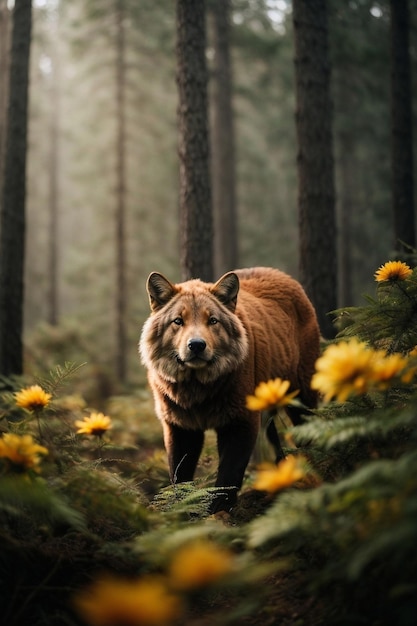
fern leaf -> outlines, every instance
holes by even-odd
[[[64,366],[56,365],[54,369],[50,370],[49,375],[44,378],[37,378],[37,382],[40,386],[51,394],[55,394],[58,388],[63,385],[66,381],[77,373],[82,367],[86,365],[86,362],[79,364],[72,362],[65,362]]]

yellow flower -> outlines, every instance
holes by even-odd
[[[371,390],[382,390],[388,388],[390,381],[397,377],[402,379],[402,382],[410,382],[417,368],[408,368],[408,359],[399,353],[389,354],[384,350],[374,350],[365,343],[353,338],[350,342],[342,342],[329,346],[324,353],[316,362],[316,373],[312,376],[311,387],[322,393],[325,401],[335,398],[342,403],[352,394],[363,394]]]
[[[397,353],[388,355],[385,351],[376,351],[371,374],[372,379],[378,388],[383,389],[387,388],[389,383],[393,378],[401,376],[407,367],[408,359]],[[415,368],[413,368],[413,372],[410,371],[404,374],[403,381],[405,383],[408,376],[412,377]]]
[[[259,466],[257,476],[254,485],[254,489],[274,493],[285,488],[290,486],[307,475],[305,467],[306,462],[305,457],[290,455],[276,465],[270,463],[266,463]]]
[[[122,580],[110,577],[97,580],[90,588],[80,593],[75,598],[74,602],[79,613],[87,623],[93,626],[166,626],[179,618],[182,612],[182,603],[179,597],[168,589],[162,578],[154,576],[150,576],[134,581]]]
[[[169,576],[172,587],[181,590],[188,590],[200,588],[214,583],[234,570],[234,566],[233,555],[228,551],[219,547],[212,542],[200,540],[185,546],[177,551],[171,563],[169,571]]]
[[[86,417],[82,420],[78,420],[75,422],[75,426],[78,427],[77,434],[82,434],[93,435],[101,437],[106,431],[112,428],[111,419],[110,417],[106,416],[102,413],[93,412],[89,417]]]
[[[408,352],[407,357],[407,365],[401,376],[401,381],[406,384],[410,383],[416,375],[417,371],[417,346],[416,346]]]
[[[288,393],[287,393],[290,383],[288,380],[282,380],[281,378],[277,378],[266,382],[261,382],[256,388],[253,395],[248,395],[246,398],[246,406],[249,410],[256,411],[260,411],[279,406],[287,406],[299,392],[298,390]]]
[[[412,273],[412,269],[405,263],[400,261],[389,261],[380,267],[375,273],[374,277],[377,282],[404,280],[409,277]]]
[[[344,341],[336,344],[330,345],[316,362],[316,373],[312,376],[311,387],[322,393],[326,402],[336,397],[340,402],[344,402],[351,393],[363,394],[368,390],[370,374],[372,370],[372,363],[374,356],[374,352],[368,348],[367,343],[353,339],[348,342]]]
[[[36,473],[40,471],[39,466],[41,459],[39,455],[45,455],[49,453],[46,448],[35,443],[31,435],[26,435],[20,436],[9,433],[3,436],[0,440],[0,457],[7,459],[12,466],[19,470],[33,469]]]
[[[48,406],[50,400],[52,396],[44,391],[39,385],[33,385],[14,394],[17,406],[24,408],[30,411],[38,411]]]

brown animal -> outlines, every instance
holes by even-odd
[[[172,482],[192,481],[203,444],[205,429],[215,429],[218,443],[219,463],[216,487],[224,488],[213,501],[212,511],[228,510],[235,504],[260,426],[260,414],[249,411],[245,406],[246,396],[253,393],[259,382],[278,377],[289,380],[293,389],[300,389],[300,400],[311,409],[316,406],[316,395],[309,385],[319,353],[319,330],[314,309],[299,283],[284,273],[275,269],[258,267],[233,271],[226,274],[214,284],[205,283],[197,279],[174,285],[159,273],[153,273],[148,277],[147,287],[152,311],[142,330],[140,352],[154,396],[156,412],[162,423]],[[277,460],[283,456],[275,426],[271,420],[267,433],[276,450]],[[289,413],[294,423],[300,423],[300,410],[291,409]]]

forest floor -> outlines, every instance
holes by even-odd
[[[260,607],[256,607],[253,612],[247,615],[237,615],[236,619],[224,618],[233,612],[233,607],[236,603],[236,597],[225,594],[216,594],[208,600],[199,600],[181,620],[181,626],[217,626],[217,624],[229,624],[234,626],[323,626],[328,623],[324,616],[324,606],[307,591],[308,572],[296,569],[290,574],[269,576],[263,581],[260,590],[263,600]],[[142,479],[142,489],[148,493],[150,504],[157,487],[164,487],[169,484],[167,461],[162,439],[161,425],[154,414],[152,400],[145,391],[142,396],[141,408],[137,418],[125,413],[123,423],[127,417],[129,428],[121,437],[121,443],[134,443],[134,448],[129,451],[129,445],[119,460],[115,461],[112,452],[100,453],[105,464],[106,456],[110,459],[109,466],[123,472],[125,475],[134,474],[137,465],[150,468],[149,479]],[[248,467],[247,476],[236,506],[230,514],[219,514],[216,518],[219,524],[231,527],[243,526],[264,513],[271,503],[271,499],[263,493],[251,489],[250,483],[259,460],[272,460],[272,452],[264,434],[261,434],[252,460]],[[204,482],[206,476],[214,477],[217,465],[217,455],[215,434],[209,431],[206,435],[205,445],[197,468],[196,479]],[[110,403],[110,413],[112,408],[118,412],[118,398]]]
[[[96,495],[88,491],[89,485],[72,482],[72,506],[76,505],[87,517],[92,533],[77,532],[62,525],[36,522],[24,513],[11,520],[10,527],[0,528],[0,596],[3,608],[3,624],[14,626],[84,626],[69,605],[69,593],[91,580],[95,573],[111,571],[121,575],[134,575],[139,565],[128,544],[135,539],[135,529],[129,527],[130,522],[111,514],[101,504],[96,510],[92,501]],[[107,445],[93,447],[87,438],[80,441],[79,457],[72,465],[78,472],[84,463],[93,475],[97,470],[127,485],[139,485],[144,507],[152,509],[154,496],[170,483],[160,424],[154,414],[152,401],[148,392],[143,390],[134,396],[111,397],[104,409],[115,423]],[[220,590],[192,602],[187,614],[181,619],[180,626],[215,626],[222,624],[245,626],[317,626],[331,623],[324,617],[326,608],[307,590],[308,572],[295,566],[284,574],[275,573],[264,577],[259,584],[260,602],[253,602],[254,610],[239,610],[240,603],[246,599],[238,594]],[[252,461],[237,505],[230,514],[216,517],[220,533],[225,527],[243,527],[264,513],[271,503],[270,499],[250,486],[256,464]],[[214,477],[217,465],[217,453],[214,433],[208,433],[198,469],[197,481]],[[67,413],[66,422],[72,423],[86,411],[72,408]],[[44,477],[52,485],[61,480],[67,496],[69,477]]]

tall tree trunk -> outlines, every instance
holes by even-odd
[[[339,137],[340,147],[340,155],[339,159],[340,173],[339,219],[340,235],[338,243],[339,255],[339,288],[338,292],[339,306],[348,306],[353,304],[351,260],[352,249],[351,232],[351,217],[354,210],[352,195],[355,183],[354,169],[351,160],[353,152],[353,145],[349,133],[341,132]]]
[[[177,79],[179,94],[179,112],[178,116],[179,130],[180,188],[180,237],[181,275],[183,280],[198,277],[209,282],[213,279],[212,241],[213,234],[209,164],[209,147],[207,111],[207,82],[205,20],[205,0],[177,0],[176,5],[177,35]]]
[[[332,139],[332,108],[330,92],[330,70],[327,34],[327,8],[325,0],[293,0],[293,13],[296,59],[296,99],[297,103],[296,122],[298,142],[299,214],[300,246],[300,279],[316,309],[321,330],[325,337],[333,337],[335,332],[328,313],[337,307],[337,258],[333,152]]]
[[[7,5],[7,0],[0,0],[0,207],[1,201],[3,175],[3,169],[5,149],[5,136],[7,109],[8,83],[9,77],[9,45],[10,23],[10,11]]]
[[[413,173],[413,136],[411,84],[409,44],[409,21],[408,0],[391,0],[391,57],[392,61],[391,74],[392,158],[392,189],[395,245],[396,249],[404,250],[401,242],[415,248],[415,227]]]
[[[59,182],[60,160],[59,137],[60,115],[60,74],[59,53],[58,8],[55,14],[55,20],[53,24],[54,40],[52,57],[51,88],[50,137],[49,192],[49,222],[50,226],[48,235],[49,239],[49,260],[48,264],[49,282],[48,307],[48,322],[54,326],[58,324],[59,313],[58,308],[58,294],[59,234]]]
[[[23,343],[22,338],[23,326],[24,276],[26,165],[28,109],[29,69],[32,15],[31,0],[16,0],[13,15],[13,22],[6,148],[4,171],[3,198],[1,219],[0,272],[0,373],[4,375],[21,374],[23,370]]]
[[[232,71],[230,53],[230,0],[212,0],[209,5],[209,14],[211,18],[211,35],[214,52],[211,107],[212,112],[211,153],[212,190],[213,200],[214,235],[214,268],[216,276],[221,276],[224,272],[236,268],[238,264],[237,226],[236,209],[235,152],[232,101]]]
[[[116,186],[116,329],[116,361],[117,375],[120,382],[124,382],[126,378],[127,363],[126,358],[126,319],[127,297],[126,272],[126,164],[125,159],[126,137],[125,98],[126,82],[126,39],[124,22],[125,16],[124,0],[116,0],[116,11],[117,39],[116,44],[117,56],[116,63],[117,141],[116,153],[117,157],[116,172],[117,181]]]

